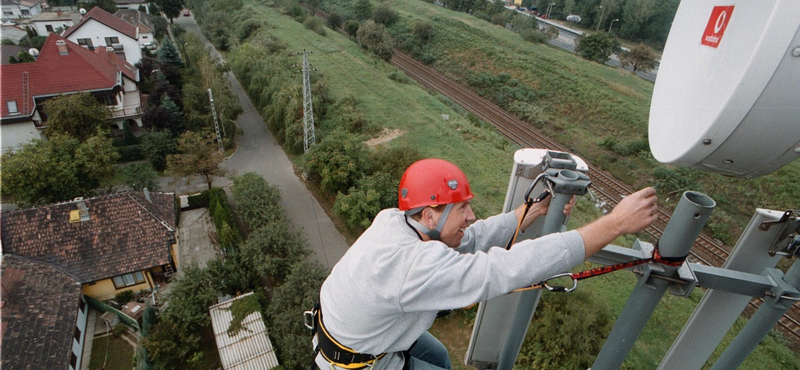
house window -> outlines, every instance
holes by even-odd
[[[11,11],[3,11],[3,15],[9,16],[13,16],[15,14]]]
[[[54,29],[52,25],[45,25],[46,31],[49,32],[54,32]]]
[[[118,289],[139,284],[144,283],[145,279],[142,272],[134,272],[136,273],[123,275],[112,278],[114,286]]]
[[[76,369],[77,365],[77,356],[73,353],[71,353],[70,360],[70,365],[71,369]]]
[[[30,15],[30,11],[27,9],[21,9],[21,14],[24,15]]]
[[[124,61],[126,61],[125,53],[123,52],[115,52],[115,55],[119,56],[118,57]]]
[[[144,35],[143,35],[140,37],[144,40],[148,39],[148,36]]]
[[[12,100],[11,101],[7,101],[7,107],[10,115],[13,114],[19,114],[18,106],[17,105],[16,101]]]
[[[85,307],[86,305],[83,299],[79,299],[79,308],[80,312],[84,312],[85,311]]]
[[[112,95],[110,94],[108,95],[101,95],[100,98],[100,102],[108,106],[116,105],[117,104],[116,95]]]
[[[119,38],[117,37],[106,37],[105,39],[106,45],[110,47],[111,46],[114,44],[119,44]]]
[[[81,341],[81,332],[80,328],[76,326],[74,332],[74,338],[79,344]]]
[[[92,41],[90,38],[82,38],[77,40],[79,45],[80,45],[91,50],[93,50],[93,46]]]

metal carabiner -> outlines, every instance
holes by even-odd
[[[577,289],[578,281],[577,279],[573,277],[571,273],[561,273],[563,274],[558,274],[551,277],[547,279],[543,282],[543,286],[548,290],[554,292],[563,292],[568,293],[573,291]],[[570,289],[562,286],[549,286],[548,281],[555,279],[562,278],[564,277],[569,277],[573,280],[573,285]]]
[[[313,310],[308,310],[303,312],[304,321],[304,325],[310,330],[314,330],[314,318],[315,314]]]

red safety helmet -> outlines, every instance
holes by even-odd
[[[461,202],[473,198],[469,183],[465,174],[455,165],[445,160],[432,158],[418,161],[409,166],[404,173],[399,186],[398,199],[399,209],[405,211],[413,211],[427,206],[447,204]]]

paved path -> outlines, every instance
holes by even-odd
[[[224,162],[223,166],[240,174],[252,171],[263,176],[270,183],[279,187],[282,195],[282,203],[292,224],[299,229],[307,240],[313,253],[312,259],[331,269],[349,247],[344,238],[336,229],[333,223],[302,181],[294,173],[292,164],[265,125],[262,118],[232,73],[228,73],[227,77],[231,81],[232,89],[238,97],[244,112],[235,123],[245,132],[238,140],[238,151]],[[210,49],[212,54],[221,58],[219,54],[201,33],[193,18],[181,16],[174,21],[188,31],[197,34]],[[194,181],[188,186],[180,184],[165,187],[161,190],[174,189],[179,193],[205,189],[205,184]],[[230,181],[226,179],[215,180],[214,186],[230,185]]]

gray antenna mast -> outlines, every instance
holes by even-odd
[[[308,152],[310,146],[315,145],[315,133],[313,115],[313,110],[310,83],[310,74],[311,68],[306,54],[311,53],[305,49],[303,51],[303,64],[302,68],[303,78],[304,113],[304,152]]]
[[[221,133],[220,135],[220,130],[217,113],[216,112],[214,101],[211,89],[209,87],[208,92],[210,103],[211,108],[214,121],[215,131],[217,139],[220,153],[224,151]]]

